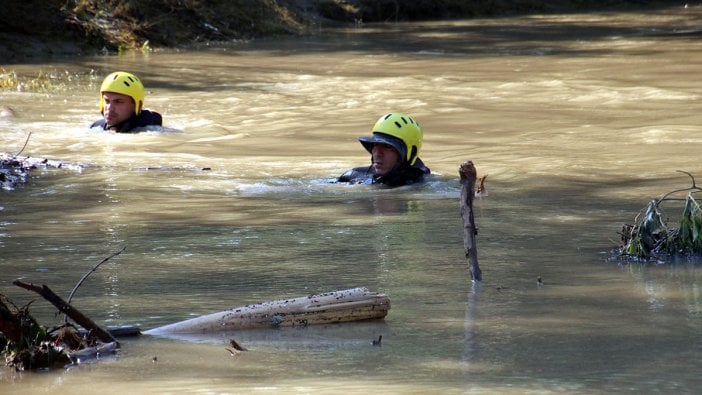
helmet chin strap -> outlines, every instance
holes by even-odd
[[[411,154],[409,159],[407,162],[408,164],[413,162],[417,157],[417,147],[413,145],[412,148]]]

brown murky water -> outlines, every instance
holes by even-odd
[[[55,169],[37,172],[29,184],[13,192],[0,192],[0,289],[20,305],[37,298],[11,285],[15,278],[46,284],[65,296],[85,272],[106,256],[126,246],[126,251],[101,267],[80,289],[73,302],[101,324],[153,327],[249,303],[359,286],[387,293],[393,302],[389,316],[381,322],[166,339],[147,336],[124,341],[120,356],[92,364],[41,374],[0,371],[0,390],[4,393],[169,393],[694,393],[702,384],[697,368],[702,344],[702,273],[697,263],[627,266],[606,260],[618,242],[617,232],[653,197],[691,184],[681,169],[702,177],[700,115],[702,9],[675,7],[664,12],[560,15],[364,27],[301,39],[260,41],[186,50],[50,61],[2,67],[33,76],[39,69],[63,75],[56,81],[71,81],[68,94],[1,92],[0,104],[11,106],[18,115],[0,119],[1,152],[18,152],[32,132],[23,154],[90,164],[83,172]],[[436,175],[424,186],[391,190],[328,183],[347,168],[369,162],[356,138],[367,132],[377,117],[388,111],[406,111],[421,122],[426,132],[422,158]],[[146,106],[164,114],[164,129],[135,135],[113,135],[87,129],[97,115],[97,90],[102,77],[118,68],[137,72],[148,87]],[[473,160],[480,174],[488,174],[488,196],[477,201],[478,249],[485,282],[471,286],[463,254],[457,167],[465,159]],[[31,310],[48,323],[60,320],[43,301],[35,301]],[[232,357],[223,347],[232,335],[252,351]],[[382,334],[382,348],[369,344]]]

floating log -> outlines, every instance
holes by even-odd
[[[114,341],[109,343],[102,343],[96,346],[92,347],[88,347],[75,351],[68,353],[69,358],[76,363],[81,363],[92,360],[96,360],[105,356],[109,355],[113,355],[117,353],[120,347],[118,342]]]
[[[349,289],[310,295],[302,297],[260,303],[236,308],[191,319],[148,330],[142,333],[153,335],[173,333],[198,333],[244,329],[288,327],[347,322],[384,318],[390,308],[390,302],[387,295],[370,292],[365,288]]]

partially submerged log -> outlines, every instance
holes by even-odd
[[[460,209],[463,222],[464,234],[464,247],[465,255],[469,262],[469,267],[472,281],[482,281],[482,273],[479,264],[477,254],[477,245],[476,238],[478,231],[474,221],[473,206],[473,202],[475,194],[475,185],[477,176],[477,172],[472,161],[466,161],[460,165],[459,171],[461,186],[461,202]],[[484,176],[480,184],[480,189],[484,191]]]
[[[335,323],[385,318],[390,308],[390,302],[387,295],[370,292],[365,288],[355,288],[311,295],[291,299],[287,299],[248,305],[159,327],[143,332],[145,334],[155,335],[173,333],[198,333],[244,329],[288,327]]]

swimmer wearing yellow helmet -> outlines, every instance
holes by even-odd
[[[423,131],[420,125],[411,117],[405,114],[394,112],[380,117],[373,127],[371,136],[364,136],[359,138],[360,143],[371,155],[371,165],[353,168],[338,177],[337,182],[364,184],[383,184],[389,187],[394,187],[421,182],[425,176],[430,174],[430,169],[425,166],[419,157],[423,139]]]
[[[136,75],[122,71],[117,71],[107,76],[101,85],[99,106],[103,118],[93,123],[90,128],[100,127],[104,130],[119,133],[133,133],[139,131],[138,129],[153,125],[162,126],[162,116],[156,112],[143,109],[145,91],[142,82]]]

